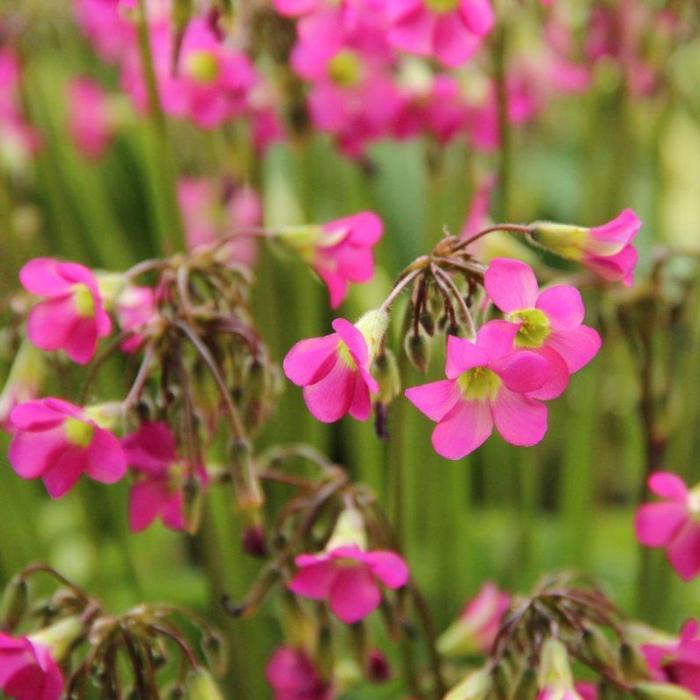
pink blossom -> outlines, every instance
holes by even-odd
[[[11,412],[9,421],[13,435],[9,448],[8,459],[15,472],[24,479],[42,478],[49,494],[54,499],[59,498],[71,490],[83,473],[97,482],[109,484],[119,481],[126,472],[125,456],[117,438],[110,432],[99,426],[89,411],[57,398],[50,397],[17,405]]]
[[[480,328],[475,341],[449,336],[447,344],[446,379],[407,389],[405,395],[416,407],[437,424],[432,436],[432,443],[437,453],[449,459],[460,459],[479,447],[490,435],[494,427],[507,442],[521,446],[534,445],[542,439],[547,429],[547,408],[530,395],[545,386],[550,377],[550,365],[540,354],[527,350],[513,350],[518,325],[496,320],[486,323]]]
[[[178,183],[178,200],[183,215],[188,246],[193,249],[201,245],[211,244],[221,237],[231,236],[238,230],[245,230],[259,226],[262,218],[262,209],[259,196],[255,190],[248,186],[235,187],[229,182],[204,178],[181,178]],[[238,240],[234,237],[224,248],[229,252],[231,260],[248,264],[253,264],[257,256],[257,245],[253,238],[243,235]]]
[[[593,683],[587,682],[577,682],[575,685],[575,689],[578,694],[582,700],[598,700],[599,695],[597,686]]]
[[[91,42],[94,49],[101,58],[109,62],[117,62],[130,52],[136,50],[136,29],[134,24],[126,19],[116,3],[103,0],[74,0],[74,10],[78,24],[83,32]]]
[[[455,67],[462,64],[473,55],[480,46],[482,38],[490,32],[494,23],[494,15],[490,0],[388,0],[387,9],[391,25],[389,40],[398,48],[423,56],[432,56],[448,67]]]
[[[441,636],[438,641],[438,648],[443,654],[489,653],[497,635],[503,616],[510,607],[511,597],[508,593],[502,592],[493,582],[487,582],[481,587],[476,596],[467,602],[459,617]]]
[[[344,622],[349,624],[360,621],[378,607],[381,601],[380,583],[391,589],[400,588],[407,583],[409,574],[407,566],[401,557],[394,552],[381,550],[364,551],[355,545],[337,547],[328,552],[317,554],[303,554],[296,557],[295,562],[299,569],[287,586],[293,593],[308,598],[327,601],[333,613]]]
[[[530,350],[538,354],[549,363],[549,380],[538,390],[530,394],[533,398],[551,399],[560,395],[568,384],[569,376],[590,362],[600,348],[601,340],[596,330],[582,324],[585,310],[581,296],[577,289],[568,285],[558,285],[550,287],[540,292],[535,274],[530,266],[518,260],[497,257],[491,263],[484,276],[484,285],[490,299],[504,314],[508,322],[517,324],[518,331],[515,337],[515,347]]]
[[[148,325],[157,318],[158,308],[156,290],[150,287],[128,286],[119,294],[116,304],[116,314],[120,329],[128,335],[120,346],[123,352],[130,353],[136,351],[142,344],[144,340],[144,334],[147,330]]]
[[[79,264],[62,262],[49,258],[35,258],[24,265],[19,274],[21,283],[29,293],[47,298],[33,307],[27,321],[27,334],[32,343],[43,350],[52,351],[63,349],[75,363],[87,364],[94,355],[98,341],[110,333],[112,325],[109,316],[105,311],[95,275],[87,268]]]
[[[638,509],[635,520],[635,529],[638,540],[645,546],[665,548],[670,563],[683,580],[690,581],[700,573],[700,498],[697,487],[690,491],[677,475],[667,472],[658,472],[651,475],[648,482],[649,489],[663,500],[661,502],[645,504]]]
[[[64,682],[61,671],[48,648],[43,645],[33,641],[28,637],[13,637],[0,632],[0,687],[4,695],[15,700],[60,700],[63,694]]]
[[[318,239],[314,246],[314,256],[312,264],[318,274],[328,287],[331,307],[336,309],[346,297],[350,282],[361,283],[371,280],[374,273],[373,247],[377,244],[383,233],[383,225],[381,220],[374,212],[366,211],[344,218],[331,221],[323,225]]]
[[[367,314],[355,325],[342,318],[333,321],[332,326],[335,332],[322,337],[302,340],[295,344],[284,359],[283,366],[285,374],[293,383],[303,387],[303,394],[308,408],[314,417],[323,422],[335,422],[347,413],[359,420],[367,420],[371,411],[370,394],[378,393],[378,384],[370,373],[370,366],[379,341],[370,325],[374,325],[374,319]],[[388,319],[383,315],[381,335],[385,332]]]
[[[278,13],[288,17],[298,17],[318,11],[324,5],[324,0],[273,0],[273,4],[275,9]]]
[[[493,172],[483,178],[479,184],[472,198],[465,222],[460,237],[464,239],[470,238],[486,227],[490,210],[493,191],[497,181],[497,177]]]
[[[661,645],[645,644],[641,648],[653,680],[679,685],[687,689],[697,697],[700,696],[700,624],[695,620],[690,620],[683,625],[678,641],[674,643]]]
[[[81,152],[90,159],[97,159],[101,157],[111,142],[114,132],[106,97],[100,85],[87,78],[79,78],[70,82],[68,89],[69,111],[69,129],[73,140]]]
[[[175,439],[167,424],[160,422],[146,422],[135,432],[123,438],[121,443],[129,466],[138,477],[130,492],[129,509],[130,532],[139,532],[149,527],[158,516],[165,526],[174,530],[185,530],[183,489],[185,474],[185,466],[177,456],[175,446]],[[196,477],[202,484],[206,483],[206,471],[200,466],[195,469]]]
[[[274,700],[331,700],[335,694],[329,682],[325,680],[306,653],[301,649],[288,646],[284,646],[277,649],[268,662],[266,669],[266,677],[274,692]]]

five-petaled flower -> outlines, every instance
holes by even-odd
[[[20,271],[20,281],[27,291],[35,295],[47,298],[33,307],[27,321],[27,334],[32,343],[41,349],[51,351],[62,349],[76,363],[87,364],[95,353],[98,340],[108,335],[112,326],[110,318],[104,308],[96,277],[88,268],[76,263],[66,263],[48,258],[37,258],[27,262]]]
[[[0,632],[0,688],[4,695],[15,700],[59,700],[63,694],[64,682],[61,671],[49,648],[25,636],[16,638]]]
[[[303,649],[286,646],[277,649],[270,659],[266,667],[266,677],[273,690],[275,700],[331,700],[335,692],[330,683],[322,677],[319,671]]]
[[[658,472],[651,475],[648,482],[649,489],[656,495],[663,499],[662,502],[644,504],[637,511],[635,525],[637,537],[642,544],[649,547],[664,547],[670,563],[683,580],[690,581],[700,573],[700,488],[688,489],[680,477],[668,472]]]
[[[550,376],[547,382],[538,390],[531,394],[534,398],[551,399],[560,395],[568,384],[569,376],[583,367],[595,356],[601,345],[600,335],[594,329],[582,324],[585,310],[581,296],[577,289],[568,285],[552,286],[540,292],[534,272],[526,263],[514,259],[498,258],[492,261],[484,276],[485,288],[489,297],[504,314],[507,321],[518,325],[518,331],[515,337],[515,347],[530,350],[541,355],[549,364]]]
[[[475,342],[449,335],[447,344],[446,379],[406,389],[405,395],[416,407],[437,424],[432,436],[433,445],[438,454],[450,459],[460,459],[479,447],[490,435],[494,426],[505,440],[515,445],[528,446],[538,443],[547,431],[547,407],[530,395],[545,386],[550,376],[549,363],[539,354],[530,350],[514,350],[514,341],[520,327],[505,321],[495,320],[485,324],[479,329]]]
[[[9,418],[10,429],[13,433],[8,455],[10,464],[18,475],[25,479],[42,478],[51,498],[59,498],[72,489],[83,473],[95,481],[110,484],[119,481],[126,473],[126,462],[123,450],[117,438],[109,431],[100,427],[88,409],[84,409],[57,398],[50,397],[19,404],[13,408]]]

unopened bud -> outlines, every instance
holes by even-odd
[[[431,347],[430,340],[425,331],[419,328],[417,333],[410,332],[406,337],[404,343],[404,348],[408,358],[412,365],[421,372],[426,373],[430,361]]]
[[[194,534],[198,531],[201,521],[203,501],[203,493],[201,484],[197,479],[190,476],[186,481],[183,487],[183,514],[186,531],[190,534]]]
[[[217,675],[223,675],[226,669],[227,661],[227,649],[221,636],[215,632],[209,632],[202,641],[203,650],[211,667]]]
[[[223,696],[212,676],[204,667],[198,667],[190,672],[187,681],[187,690],[188,700],[224,700]]]
[[[255,470],[250,444],[245,440],[235,440],[230,448],[231,471],[237,507],[242,512],[258,511],[263,505],[264,499],[258,476]]]
[[[520,676],[516,685],[512,696],[512,700],[535,700],[538,694],[537,681],[537,675],[535,670],[531,668],[525,668]]]
[[[391,667],[386,657],[382,651],[377,649],[373,649],[368,653],[366,661],[366,676],[371,682],[378,683],[383,683],[387,681],[391,678]]]
[[[268,385],[266,368],[264,363],[258,359],[254,358],[250,358],[246,363],[244,367],[245,384],[248,395],[251,399],[261,401],[266,395]]]
[[[481,669],[470,674],[444,696],[443,700],[485,700],[491,696],[492,688],[492,681],[491,676],[486,669]]]
[[[15,576],[9,582],[4,590],[2,600],[0,604],[0,630],[11,632],[16,628],[27,610],[29,595],[29,587],[27,581],[23,578],[19,576]]]
[[[620,645],[619,654],[620,666],[626,679],[632,681],[648,677],[648,672],[645,660],[638,649],[634,646],[625,642]]]
[[[644,700],[693,700],[697,697],[693,693],[680,686],[665,683],[641,682],[632,690],[632,696]]]
[[[600,629],[593,627],[589,627],[584,630],[582,637],[583,645],[593,661],[605,668],[616,668],[617,664],[617,656],[612,646]]]
[[[419,321],[421,325],[428,335],[432,337],[435,331],[435,318],[433,314],[428,311],[421,313]]]
[[[502,661],[495,665],[492,671],[493,687],[493,691],[497,700],[508,700],[511,694],[512,680],[511,674],[507,663]]]
[[[267,555],[267,547],[264,529],[260,523],[252,523],[244,528],[242,539],[242,547],[244,552],[254,557],[263,558]]]
[[[379,385],[378,401],[387,406],[401,391],[401,380],[397,363],[394,353],[387,349],[378,356],[375,361],[375,366],[376,370],[375,375]]]

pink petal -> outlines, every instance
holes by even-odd
[[[533,391],[541,388],[550,377],[550,363],[538,353],[525,350],[515,351],[504,359],[498,360],[491,365],[492,369],[499,375],[508,389],[522,393]]]
[[[482,37],[489,33],[493,27],[495,19],[493,10],[490,0],[461,0],[459,8],[460,13],[469,30],[478,36]]]
[[[36,304],[30,312],[27,321],[27,334],[31,342],[38,348],[48,351],[53,351],[63,348],[69,340],[73,324],[76,320],[77,314],[71,296],[61,296]]]
[[[307,598],[316,599],[325,599],[329,594],[337,573],[337,567],[333,561],[327,560],[305,566],[297,572],[288,584],[288,589],[294,593]]]
[[[581,325],[577,328],[565,331],[553,331],[546,341],[545,346],[557,352],[565,361],[571,374],[578,371],[594,358],[601,346],[601,338],[597,331],[585,325]]]
[[[541,387],[535,391],[527,392],[532,399],[549,400],[559,397],[569,384],[570,376],[569,367],[559,353],[548,347],[544,346],[535,351],[545,359],[549,365],[549,377]]]
[[[372,279],[374,272],[374,260],[372,248],[361,248],[350,243],[340,246],[333,252],[338,272],[343,277],[353,282],[358,283],[366,282]]]
[[[477,334],[477,345],[486,353],[490,360],[497,360],[511,354],[514,350],[514,341],[519,329],[519,325],[500,320],[493,320],[482,325]]]
[[[274,9],[280,14],[292,17],[297,17],[308,13],[315,10],[319,0],[274,0]]]
[[[50,258],[35,258],[26,263],[19,272],[20,281],[27,291],[38,296],[57,296],[70,293],[71,281],[66,279],[61,270],[62,263]]]
[[[493,427],[493,419],[488,406],[485,402],[461,401],[438,423],[432,434],[432,443],[437,453],[446,458],[456,460],[464,457],[479,447],[491,434]]]
[[[342,278],[338,273],[329,271],[324,269],[319,266],[314,266],[315,271],[326,285],[329,293],[329,302],[332,309],[336,309],[346,298],[349,287],[348,281]]]
[[[147,472],[151,474],[160,474],[166,471],[171,463],[176,460],[175,443],[175,438],[167,424],[161,421],[149,421],[142,424],[137,431],[124,437],[121,442],[129,466],[135,469]]]
[[[329,593],[329,602],[331,610],[343,622],[351,624],[362,619],[378,607],[381,601],[381,594],[377,584],[366,566],[359,565],[340,570],[334,580]]]
[[[49,469],[51,465],[58,455],[66,446],[65,436],[61,426],[53,429],[37,433],[19,432],[14,435],[10,444],[8,455],[8,460],[16,473],[24,479],[32,479],[40,476]]]
[[[450,335],[447,339],[446,361],[445,372],[448,379],[455,379],[464,372],[473,368],[488,365],[489,354],[483,349],[468,339]]]
[[[181,531],[185,529],[184,509],[184,499],[182,491],[171,492],[162,512],[162,519],[165,526],[172,530]]]
[[[658,496],[679,502],[685,503],[688,495],[688,490],[683,480],[678,476],[670,472],[656,472],[649,477],[648,486],[651,491]]]
[[[607,257],[590,256],[583,259],[582,263],[587,267],[604,279],[608,281],[621,281],[627,286],[631,286],[633,279],[634,269],[637,263],[638,257],[637,251],[633,246],[629,245],[617,254],[613,256]]]
[[[68,416],[77,417],[80,413],[80,409],[65,401],[51,397],[42,399],[25,402],[14,407],[10,416],[10,422],[13,428],[19,430],[29,430],[36,431],[49,429],[63,423]]]
[[[369,359],[367,344],[362,334],[355,326],[345,319],[339,318],[332,321],[332,327],[347,346],[353,358],[359,367],[368,368]]]
[[[669,561],[684,581],[689,581],[696,577],[700,571],[700,524],[689,522],[678,534],[667,550]]]
[[[468,30],[458,13],[453,12],[442,16],[437,17],[433,41],[433,48],[435,57],[446,66],[453,68],[460,66],[476,52],[480,45],[480,38]]]
[[[388,33],[388,40],[394,47],[422,56],[427,56],[432,53],[435,18],[422,7],[414,1],[410,4],[414,7],[408,11],[401,17],[394,21]]]
[[[283,369],[288,379],[299,386],[304,386],[315,383],[327,375],[337,360],[337,350],[339,339],[338,334],[334,333],[321,337],[302,340],[296,343],[287,354],[283,362]]]
[[[87,463],[86,472],[88,476],[96,481],[107,484],[117,483],[125,474],[127,469],[126,457],[119,441],[113,434],[104,429],[96,428],[87,453]]]
[[[304,387],[303,393],[308,409],[317,420],[328,423],[337,421],[348,412],[354,398],[355,384],[357,372],[338,360],[330,372],[317,383]]]
[[[585,309],[580,292],[574,287],[567,285],[560,285],[546,288],[538,297],[535,306],[546,314],[550,321],[552,327],[556,330],[570,330],[576,328],[583,322]]]
[[[363,211],[349,217],[339,219],[329,222],[324,225],[324,229],[328,231],[337,231],[345,229],[349,230],[348,238],[344,239],[355,246],[368,247],[375,245],[381,238],[383,234],[383,223],[380,217],[372,211]]]
[[[590,234],[597,242],[610,245],[617,246],[617,250],[606,251],[608,255],[619,251],[633,240],[641,227],[642,222],[631,209],[625,209],[613,220],[601,226],[590,229]]]
[[[79,317],[72,325],[63,348],[70,359],[79,364],[83,365],[88,363],[94,355],[96,349],[98,337],[97,324],[94,317]]]
[[[42,478],[46,488],[51,498],[58,499],[72,489],[85,469],[87,457],[87,450],[81,447],[71,446],[65,449],[49,469],[43,473]]]
[[[433,421],[440,421],[451,411],[461,396],[457,382],[452,380],[443,380],[408,388],[405,392],[405,396],[423,413]]]
[[[365,555],[365,562],[369,565],[372,572],[387,588],[394,589],[400,588],[407,583],[409,576],[409,571],[404,559],[392,551],[387,551],[379,550],[370,552]]]
[[[162,480],[145,480],[138,482],[131,487],[129,498],[129,528],[132,533],[141,532],[150,526],[162,510],[169,495],[166,482]]]
[[[541,441],[547,430],[547,410],[546,406],[521,394],[513,392],[504,387],[502,387],[492,405],[493,415],[496,427],[501,436],[509,443],[520,446],[531,446]]]
[[[534,273],[530,266],[521,261],[507,258],[496,258],[490,264],[484,275],[484,284],[489,297],[498,308],[504,312],[533,308],[538,300],[538,284]]]
[[[655,503],[642,505],[637,511],[635,518],[635,530],[637,538],[641,544],[650,547],[663,547],[668,545],[688,518],[687,508],[678,503],[672,502],[670,503]]]
[[[370,392],[367,384],[360,373],[358,371],[355,375],[355,384],[351,402],[348,411],[351,416],[357,420],[364,421],[368,419],[371,413],[371,405]]]

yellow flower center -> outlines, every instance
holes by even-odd
[[[356,52],[346,49],[341,51],[332,58],[328,65],[328,74],[332,81],[338,85],[344,87],[352,87],[358,85],[362,78],[362,64]]]
[[[519,322],[521,325],[515,339],[516,346],[520,348],[538,348],[542,346],[551,333],[550,323],[548,317],[541,310],[532,308],[533,309],[524,309],[506,314],[507,320],[515,323]]]
[[[494,399],[498,393],[502,382],[500,378],[496,373],[489,369],[484,367],[477,367],[464,372],[458,379],[458,384],[461,392],[465,399],[478,401],[487,399],[490,400]]]
[[[85,317],[92,317],[95,313],[95,305],[93,296],[89,288],[85,284],[79,283],[72,286],[73,302],[76,310],[79,315]]]
[[[210,83],[218,78],[220,67],[218,61],[215,55],[207,51],[199,50],[197,51],[192,51],[187,57],[185,61],[185,71],[190,78],[200,83]]]
[[[68,418],[64,424],[64,431],[67,441],[74,446],[82,447],[86,447],[90,445],[94,432],[94,426],[75,418]]]
[[[694,521],[700,522],[700,483],[688,492],[688,509],[690,514]]]
[[[459,0],[425,0],[426,7],[436,13],[446,13],[455,10],[459,4]]]

